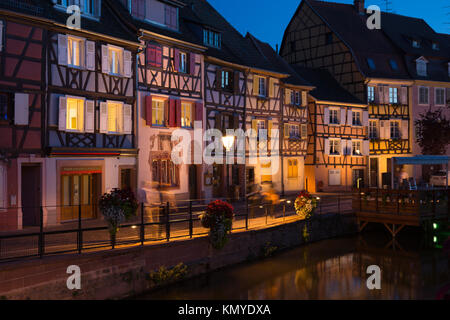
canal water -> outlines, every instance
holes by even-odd
[[[176,300],[180,299],[207,300],[213,299],[232,300],[301,299],[436,299],[441,289],[450,284],[449,266],[450,262],[441,249],[423,243],[421,234],[404,232],[396,243],[390,243],[391,237],[381,230],[356,237],[333,239],[310,244],[276,254],[269,258],[228,268],[179,283],[167,288],[151,292],[137,298],[146,300],[169,299]],[[381,268],[381,290],[371,290],[367,289],[367,266],[376,265]]]

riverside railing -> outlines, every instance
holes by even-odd
[[[0,228],[5,221],[5,214],[17,216],[19,210],[23,214],[26,210],[35,209],[40,212],[35,226],[13,231],[0,231],[0,262],[33,258],[42,258],[49,255],[74,254],[114,249],[118,247],[151,245],[176,240],[190,239],[208,234],[208,230],[201,226],[200,217],[205,212],[207,205],[212,199],[172,201],[150,206],[140,204],[137,215],[131,221],[121,224],[115,240],[111,240],[107,223],[102,218],[97,208],[84,205],[68,206],[42,206],[38,208],[7,208],[0,218]],[[295,212],[294,204],[295,198],[284,198],[278,204],[260,203],[255,203],[248,200],[232,202],[235,209],[235,214],[231,232],[244,232],[248,230],[262,228],[294,221],[298,218]],[[337,195],[319,199],[316,214],[335,213],[352,213],[352,196]],[[68,220],[63,222],[59,221],[63,210]]]

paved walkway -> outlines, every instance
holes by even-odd
[[[236,216],[233,222],[233,232],[242,232],[248,230],[260,229],[295,221],[300,218],[295,214],[293,202],[283,202],[274,209],[272,217],[268,208],[258,206],[254,208],[254,212],[249,209],[249,218],[246,222],[246,208],[245,203],[234,203]],[[39,255],[39,228],[33,228],[14,232],[15,238],[4,238],[4,235],[0,235],[0,260],[18,259],[23,257]],[[58,226],[45,228],[44,245],[45,255],[51,254],[74,253],[78,252],[78,223],[70,223]],[[82,222],[82,233],[83,252],[111,249],[110,236],[105,221],[99,220]],[[190,238],[190,227],[189,216],[186,211],[180,212],[175,211],[171,212],[170,223],[170,241],[185,240]],[[140,231],[140,216],[134,221],[128,223],[120,228],[116,238],[117,243],[116,247],[132,246],[141,244]],[[352,203],[350,198],[337,199],[324,196],[321,200],[315,214],[339,213],[352,213]],[[166,224],[158,224],[147,213],[144,220],[145,224],[145,239],[144,244],[148,245],[167,242]],[[199,220],[199,215],[203,213],[205,205],[193,207],[192,237],[204,236],[208,234],[208,230],[202,227]]]

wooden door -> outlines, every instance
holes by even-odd
[[[378,181],[379,169],[379,165],[378,158],[373,158],[371,159],[370,160],[370,186],[373,187],[378,187]]]
[[[96,200],[97,196],[96,187],[97,182],[94,185],[94,178],[92,174],[75,174],[71,175],[62,175],[61,180],[61,221],[67,221],[79,219],[80,208],[81,210],[81,218],[84,219],[96,218]]]
[[[41,189],[41,165],[34,165],[32,166],[22,166],[21,185],[21,196],[23,219],[23,227],[35,226],[39,226],[40,222]]]

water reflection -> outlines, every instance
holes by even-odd
[[[272,258],[227,269],[181,283],[167,289],[157,291],[144,296],[139,299],[248,299],[252,300],[293,299],[435,299],[438,290],[450,282],[448,258],[439,250],[420,248],[418,235],[409,235],[398,241],[402,244],[401,249],[386,248],[384,244],[388,242],[388,238],[383,239],[383,234],[369,234],[363,238],[335,239],[312,244],[282,253]],[[382,271],[381,290],[368,290],[366,284],[367,277],[366,270],[369,265],[379,265]]]

